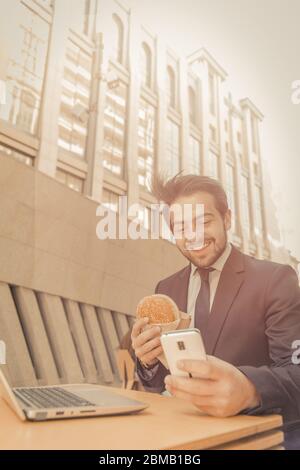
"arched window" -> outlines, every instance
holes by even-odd
[[[151,88],[152,82],[152,54],[149,46],[144,42],[142,43],[141,52],[141,61],[140,59],[141,65],[141,78],[142,84],[150,88]]]
[[[171,107],[175,108],[176,100],[176,82],[175,73],[172,67],[168,65],[167,70],[167,104]]]
[[[190,85],[188,89],[189,105],[189,114],[190,122],[194,124],[196,124],[196,94],[194,88],[191,86]]]
[[[124,26],[119,16],[115,14],[113,14],[113,50],[112,48],[113,59],[120,63],[123,63],[123,58],[124,36]]]

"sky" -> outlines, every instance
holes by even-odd
[[[189,54],[201,47],[205,47],[228,73],[228,88],[232,93],[234,102],[248,96],[263,113],[264,119],[260,129],[262,158],[265,170],[269,173],[272,196],[274,200],[285,246],[300,260],[300,212],[298,208],[300,201],[300,104],[292,104],[292,83],[300,78],[300,0],[127,0],[127,5],[133,8],[139,14],[141,22],[151,31],[164,39],[178,54]]]

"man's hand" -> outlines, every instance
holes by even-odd
[[[157,358],[163,351],[161,346],[160,337],[161,331],[160,327],[149,326],[147,325],[149,320],[148,318],[141,318],[135,322],[133,327],[131,337],[132,342],[132,346],[135,352],[136,357],[143,363],[147,365],[153,365],[158,362]]]
[[[249,379],[240,371],[235,367],[228,363],[212,356],[207,356],[207,360],[187,360],[177,361],[178,368],[191,374],[193,378],[188,378],[168,375],[165,378],[166,389],[173,395],[191,402],[204,413],[218,417],[224,417],[236,415],[244,409],[258,406],[260,402],[260,398],[255,387]]]

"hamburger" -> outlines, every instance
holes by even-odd
[[[149,325],[158,324],[165,324],[174,322],[180,318],[178,307],[172,299],[166,295],[160,294],[156,294],[144,297],[137,305],[136,314],[137,318],[149,317]]]

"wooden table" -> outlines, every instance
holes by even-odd
[[[71,419],[43,422],[21,422],[4,401],[0,397],[0,449],[94,449],[98,450],[129,449],[157,450],[168,449],[242,449],[259,449],[280,448],[283,441],[283,434],[279,429],[282,423],[282,418],[278,415],[256,417],[239,415],[235,417],[222,419],[202,415],[197,409],[190,404],[180,399],[142,392],[116,389],[111,389],[126,396],[151,404],[148,409],[136,415]]]

